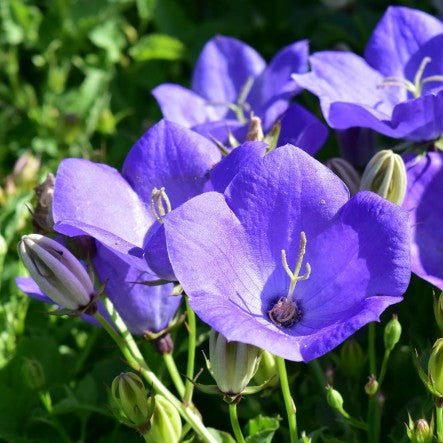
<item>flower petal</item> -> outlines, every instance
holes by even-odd
[[[443,33],[443,23],[425,12],[405,7],[395,7],[391,6],[387,10],[374,31],[367,45],[365,52],[365,58],[371,66],[379,71],[386,77],[390,76],[403,77],[403,69],[410,57],[427,41],[438,34]]]
[[[408,186],[403,208],[409,212],[413,238],[411,251],[412,261],[412,271],[417,275],[443,290],[443,232],[442,228],[443,210],[443,201],[441,197],[443,186],[443,154],[439,152],[429,152],[425,157],[419,160],[413,156],[406,160],[408,179]]]
[[[174,209],[190,198],[203,192],[207,184],[210,171],[221,158],[221,154],[215,144],[191,130],[172,122],[162,120],[143,135],[131,149],[123,165],[123,175],[132,186],[135,191],[144,202],[149,205],[153,188],[159,188],[164,187]]]
[[[39,287],[31,277],[17,277],[15,280],[16,284],[19,289],[30,297],[37,300],[41,302],[53,304],[55,303],[43,293]]]

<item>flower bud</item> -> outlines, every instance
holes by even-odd
[[[19,186],[28,184],[33,182],[36,180],[38,171],[40,166],[40,160],[32,155],[29,151],[20,156],[14,166],[12,177],[14,183]]]
[[[443,338],[439,338],[435,343],[432,349],[430,358],[428,364],[428,377],[431,384],[435,392],[438,397],[443,397]]]
[[[360,190],[368,190],[376,193],[386,199],[398,205],[402,204],[405,196],[407,184],[407,178],[405,165],[402,158],[391,150],[383,150],[374,155],[366,167],[363,174],[360,185]]]
[[[345,184],[348,188],[351,196],[355,195],[359,191],[360,183],[360,177],[358,173],[354,167],[350,163],[344,159],[339,157],[335,157],[330,159],[325,162],[325,165],[341,179]]]
[[[209,369],[220,391],[230,396],[240,395],[256,372],[260,361],[261,354],[261,350],[254,346],[238,342],[227,342],[226,337],[211,329],[209,349]]]
[[[378,390],[379,386],[379,384],[375,376],[371,375],[368,379],[368,382],[366,383],[364,388],[367,395],[372,396],[376,394]]]
[[[329,385],[327,386],[326,387],[327,393],[326,395],[327,401],[330,407],[337,410],[342,410],[343,408],[343,399],[340,393],[331,386]]]
[[[427,421],[423,418],[413,422],[409,415],[409,422],[407,426],[407,435],[409,439],[413,443],[431,443],[433,440],[433,420],[432,418],[430,426]]]
[[[71,252],[59,243],[47,237],[38,234],[24,235],[18,246],[18,252],[20,257],[31,276],[43,292],[55,303],[68,309],[77,310],[86,307],[90,302],[94,294],[94,289],[91,280],[83,266]]]
[[[32,220],[33,226],[36,231],[40,233],[48,233],[52,231],[54,223],[52,213],[52,205],[55,182],[55,178],[53,174],[49,174],[42,184],[34,188],[37,201],[34,210]]]
[[[262,353],[260,362],[256,373],[253,378],[257,384],[261,385],[269,381],[267,386],[276,387],[279,383],[279,377],[277,365],[275,358],[272,354],[267,351],[263,351]]]
[[[355,339],[351,338],[346,341],[342,346],[340,350],[340,366],[345,376],[357,378],[361,375],[365,361],[365,356],[363,350],[360,345]]]
[[[43,368],[41,364],[38,360],[25,358],[21,368],[23,378],[27,385],[32,389],[39,389],[43,387],[45,383],[45,376]]]
[[[182,425],[180,416],[175,407],[164,397],[160,395],[155,395],[155,406],[151,421],[151,427],[148,433],[144,436],[146,443],[156,443],[160,442],[165,443],[178,443],[180,439],[182,431]]]
[[[150,421],[153,411],[153,402],[148,400],[147,394],[143,382],[139,376],[133,373],[122,373],[113,380],[111,390],[113,399],[120,411],[128,422],[144,434],[150,429]]]
[[[434,315],[438,326],[441,331],[443,331],[443,292],[441,292],[439,297],[434,297],[434,306],[433,304],[434,310]]]
[[[389,351],[393,349],[400,339],[402,330],[401,325],[396,315],[393,315],[392,319],[388,322],[385,328],[384,333],[384,341],[385,349]]]

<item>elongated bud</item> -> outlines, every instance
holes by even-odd
[[[441,398],[443,397],[443,338],[439,338],[435,343],[432,349],[431,355],[428,364],[428,376],[429,382],[438,397]]]
[[[211,330],[210,338],[209,361],[210,364],[209,369],[220,391],[230,396],[240,395],[257,371],[261,355],[261,350],[254,346],[238,342],[227,342],[226,338],[214,330]]]
[[[412,418],[409,416],[407,428],[407,435],[411,443],[430,443],[433,441],[434,427],[433,418],[430,424],[423,418],[413,422]]]
[[[182,431],[182,425],[180,416],[175,407],[164,397],[160,395],[155,395],[155,406],[151,421],[151,426],[149,432],[144,436],[145,442],[152,443],[178,443],[180,439]]]
[[[393,349],[400,339],[402,330],[401,325],[396,315],[393,315],[392,319],[388,322],[385,328],[384,333],[384,341],[385,349],[389,351]]]
[[[38,234],[24,235],[18,246],[18,252],[20,257],[31,276],[40,288],[53,302],[70,310],[77,310],[86,307],[90,302],[94,294],[94,289],[91,280],[86,271],[76,257],[67,249],[56,241]]]
[[[361,375],[365,361],[365,356],[363,350],[360,345],[355,339],[351,338],[346,341],[342,346],[340,350],[340,366],[345,376],[357,378]]]
[[[340,393],[331,386],[329,385],[327,386],[326,387],[327,393],[326,395],[327,401],[330,407],[337,410],[341,411],[343,408],[343,399]]]
[[[275,358],[272,354],[267,351],[263,351],[261,355],[261,359],[256,373],[253,378],[256,383],[260,385],[266,382],[270,381],[267,385],[271,387],[276,387],[279,383],[279,377],[277,365]]]
[[[52,205],[55,182],[55,178],[53,174],[49,174],[42,184],[34,188],[37,201],[33,212],[32,223],[35,230],[39,233],[48,233],[52,231],[54,223],[52,213]]]
[[[32,389],[39,389],[43,387],[45,383],[45,376],[43,368],[41,364],[38,360],[25,358],[21,369],[23,378],[26,384]]]
[[[367,395],[372,396],[376,394],[378,390],[379,386],[379,384],[375,376],[374,375],[370,375],[368,379],[368,382],[366,383],[364,388]]]
[[[383,150],[374,155],[366,167],[363,174],[360,185],[360,190],[367,190],[375,192],[384,198],[398,205],[402,204],[405,196],[407,184],[407,178],[405,165],[402,158],[391,150]]]
[[[443,331],[443,292],[441,292],[439,297],[434,297],[434,305],[433,303],[434,311],[434,315],[438,326],[441,331]]]
[[[360,177],[357,171],[349,162],[344,159],[339,157],[329,159],[324,164],[337,175],[345,184],[348,188],[351,196],[355,195],[359,191],[360,185]]]
[[[120,412],[127,421],[126,424],[136,427],[142,434],[146,433],[150,428],[150,421],[154,408],[154,401],[149,400],[143,382],[139,376],[133,373],[122,373],[113,380],[111,388],[112,397]]]

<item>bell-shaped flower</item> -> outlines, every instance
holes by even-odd
[[[209,192],[191,199],[165,217],[164,224],[169,255],[175,274],[188,295],[192,307],[200,318],[226,337],[227,341],[236,341],[251,344],[287,359],[308,361],[328,352],[364,325],[377,319],[387,307],[400,301],[410,279],[410,239],[407,215],[401,208],[370,192],[360,192],[350,199],[346,185],[326,167],[298,148],[288,145],[275,150],[237,174],[223,193]]]
[[[237,140],[244,141],[247,133],[247,122],[251,111],[261,119],[264,131],[268,132],[277,121],[281,121],[280,144],[291,143],[300,147],[313,154],[322,146],[327,136],[327,129],[317,118],[298,104],[290,104],[290,100],[302,90],[291,79],[291,72],[303,73],[307,71],[308,44],[305,40],[296,42],[284,48],[275,55],[268,66],[261,56],[251,47],[236,39],[222,36],[217,36],[206,43],[196,63],[193,74],[191,90],[176,84],[162,84],[152,91],[166,119],[179,123],[211,138],[226,142],[230,131],[234,134]]]
[[[443,290],[443,231],[442,227],[443,213],[443,201],[441,197],[443,188],[443,152],[428,152],[424,157],[404,156],[407,174],[407,190],[402,207],[409,213],[412,234],[411,259],[412,271],[420,277]]]
[[[389,7],[374,31],[365,50],[364,58],[350,52],[326,51],[313,54],[310,58],[311,72],[304,74],[295,73],[293,77],[297,85],[307,89],[319,97],[323,113],[329,125],[336,129],[346,129],[354,127],[365,127],[394,138],[403,138],[415,141],[426,141],[439,138],[443,132],[443,22],[421,11],[403,7]]]

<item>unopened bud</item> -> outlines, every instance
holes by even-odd
[[[150,420],[153,413],[154,405],[154,401],[149,400],[143,382],[139,376],[133,373],[122,373],[113,380],[111,388],[112,397],[121,414],[122,413],[128,424],[132,425],[138,429],[143,434],[149,430],[150,426]]]
[[[434,424],[432,419],[430,424],[423,418],[413,422],[409,415],[409,421],[407,427],[406,425],[407,431],[407,435],[409,439],[412,443],[431,443],[433,440],[433,433]]]
[[[363,174],[360,185],[360,190],[368,190],[376,193],[386,199],[398,205],[402,204],[405,196],[407,184],[407,178],[405,165],[402,158],[391,150],[383,150],[374,155],[366,167]]]
[[[179,443],[182,431],[182,425],[180,416],[175,407],[164,397],[160,395],[155,395],[155,406],[151,421],[151,426],[149,431],[144,436],[146,443]]]
[[[55,178],[53,174],[49,174],[42,184],[33,189],[37,199],[33,214],[32,222],[35,230],[40,233],[48,233],[52,231],[54,223],[52,213],[52,206],[55,182]]]
[[[433,306],[434,308],[434,315],[438,326],[441,331],[443,331],[443,292],[441,292],[438,298],[434,296],[434,302]]]
[[[272,354],[267,351],[263,351],[262,353],[260,362],[256,373],[253,378],[256,383],[260,385],[264,383],[269,381],[268,386],[274,387],[279,384],[279,377],[277,365],[275,358]]]
[[[342,346],[340,350],[340,366],[345,376],[357,378],[361,375],[362,370],[365,363],[365,356],[362,348],[359,343],[355,339],[351,338],[346,341]]]
[[[353,166],[349,162],[344,159],[339,157],[335,157],[330,159],[325,162],[325,165],[341,179],[345,184],[348,188],[351,196],[355,195],[359,191],[360,183],[360,178],[359,174]]]
[[[220,391],[230,396],[240,395],[256,372],[260,362],[261,350],[255,346],[233,341],[228,343],[225,337],[214,330],[211,330],[209,348],[209,369]]]
[[[388,322],[385,328],[384,333],[384,341],[385,349],[389,351],[393,349],[400,339],[402,330],[401,325],[396,315],[393,315],[392,319]]]
[[[435,343],[432,349],[430,358],[428,364],[428,376],[429,382],[438,397],[441,398],[443,397],[443,338],[439,338]]]
[[[330,407],[339,411],[343,409],[343,398],[339,392],[331,387],[333,386],[327,385],[329,386],[326,386],[327,393],[326,395],[327,401]]]
[[[59,243],[47,237],[38,234],[24,235],[18,246],[18,253],[25,266],[33,279],[43,292],[55,303],[68,309],[77,310],[86,307],[90,302],[94,294],[94,289],[91,280],[83,266],[71,252]]]
[[[364,388],[367,395],[372,396],[376,394],[378,390],[379,386],[379,384],[375,376],[371,375],[368,379],[368,382],[366,383]]]
[[[23,378],[27,385],[32,389],[39,389],[43,387],[45,383],[45,376],[43,368],[41,364],[38,360],[34,359],[25,358],[21,369]]]

